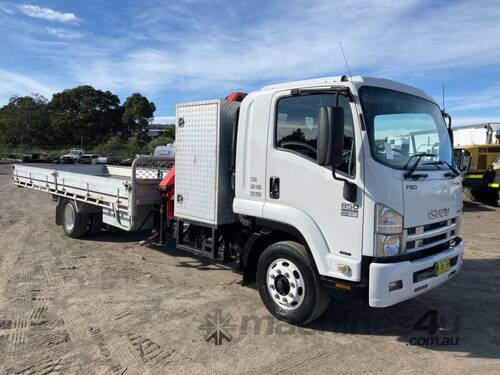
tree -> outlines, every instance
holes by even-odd
[[[0,143],[15,145],[19,145],[42,146],[50,143],[50,118],[47,105],[47,99],[37,93],[30,96],[25,96],[21,97],[15,96],[10,99],[8,104],[0,109]]]
[[[171,144],[175,142],[174,138],[168,136],[164,134],[162,134],[162,135],[156,138],[155,138],[148,143],[147,148],[150,153],[152,153],[157,146],[166,146],[167,144]]]
[[[63,91],[54,95],[48,106],[51,115],[52,125],[54,133],[54,143],[60,145],[80,144],[81,140],[86,147],[95,145],[114,134],[119,134],[124,131],[121,120],[122,114],[122,110],[119,98],[109,91],[105,91],[98,90],[90,86],[85,85]]]
[[[147,153],[147,141],[138,137],[136,137],[129,140],[126,145],[126,150],[128,154],[128,155],[132,155],[143,154]]]
[[[137,92],[127,98],[123,106],[124,111],[122,119],[130,133],[141,138],[146,134],[147,127],[151,122],[156,108],[154,102],[149,102],[147,98]]]
[[[287,141],[306,142],[305,135],[304,131],[300,128],[298,128],[293,131],[293,132],[286,136],[282,138],[281,142]]]
[[[106,141],[102,143],[95,147],[94,151],[101,154],[108,155],[126,155],[126,142],[119,136],[113,136]]]

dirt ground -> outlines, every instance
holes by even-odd
[[[341,373],[468,374],[473,373],[500,374],[500,209],[470,203],[465,205],[462,229],[466,250],[463,272],[447,284],[413,300],[385,309],[371,309],[364,303],[334,299],[321,320],[305,328],[297,328],[270,318],[255,288],[240,286],[241,276],[226,267],[195,258],[171,248],[155,249],[139,246],[137,242],[147,234],[105,233],[82,240],[69,239],[54,222],[54,205],[46,194],[16,187],[11,182],[11,165],[0,164],[0,374],[143,374],[184,373]],[[216,322],[220,325],[219,336],[212,335]]]

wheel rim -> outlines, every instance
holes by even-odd
[[[75,213],[73,207],[69,202],[65,207],[64,210],[64,226],[67,231],[70,232],[73,230],[75,223]]]
[[[304,299],[305,291],[305,286],[303,277],[298,267],[288,259],[281,258],[273,261],[268,267],[266,279],[268,292],[274,302],[282,308],[288,310],[295,310],[301,305]]]

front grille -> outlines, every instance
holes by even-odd
[[[457,236],[458,232],[459,221],[455,218],[446,220],[435,223],[405,229],[404,233],[406,253],[410,253],[428,249],[445,244],[452,240]]]

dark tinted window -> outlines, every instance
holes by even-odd
[[[332,94],[315,94],[311,95],[303,95],[286,97],[279,100],[277,106],[277,122],[275,138],[275,143],[277,147],[295,152],[313,160],[317,160],[317,143],[319,111],[322,106],[335,106],[336,95]],[[352,115],[348,99],[343,96],[339,96],[339,105],[343,107],[345,115],[344,163],[337,169],[348,174],[354,174],[354,132]]]

